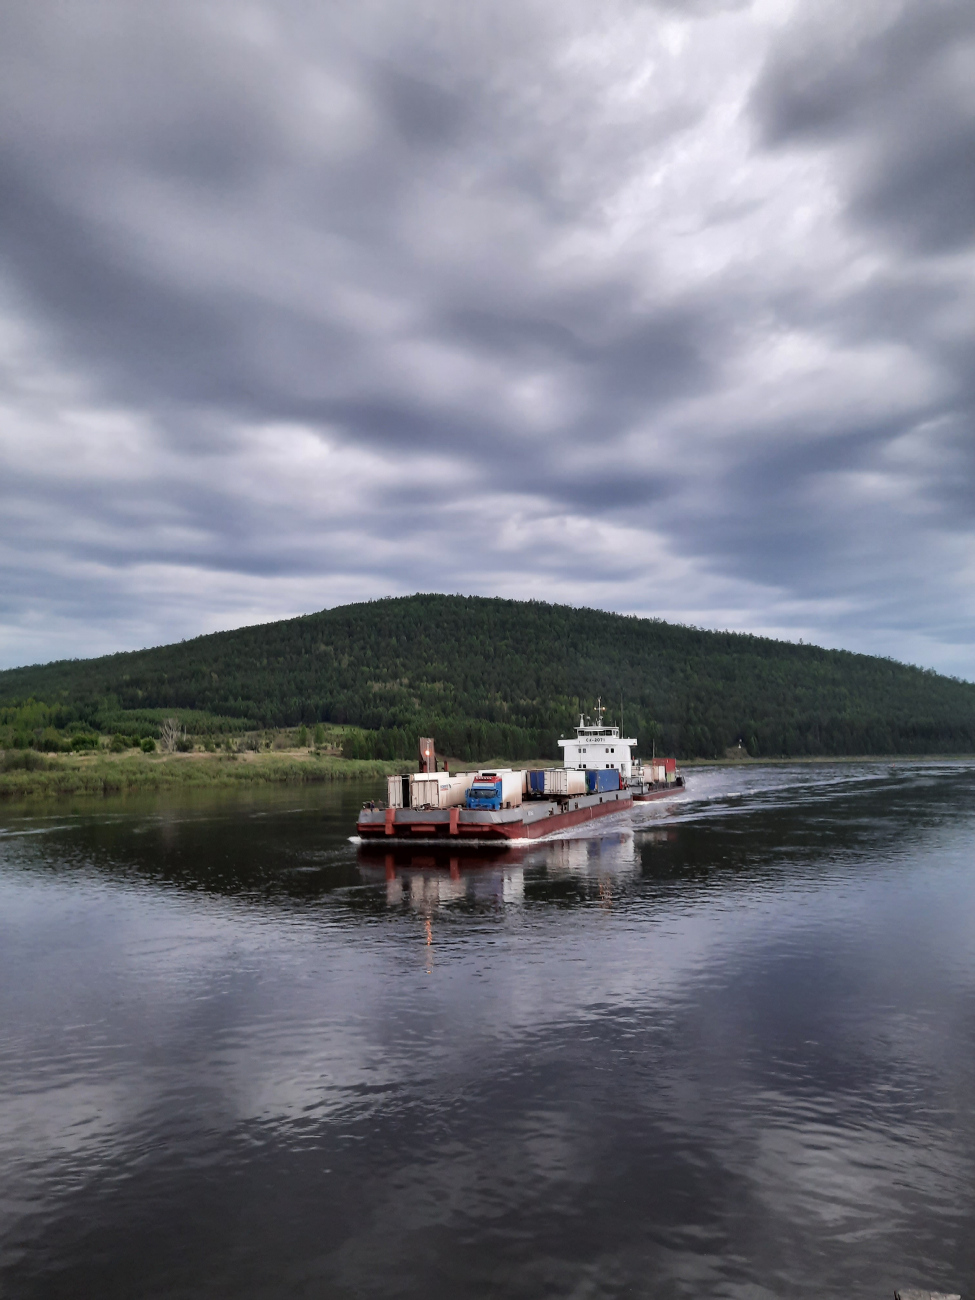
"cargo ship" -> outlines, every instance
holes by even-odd
[[[389,776],[386,804],[370,801],[362,806],[356,828],[362,839],[447,839],[453,842],[466,841],[529,840],[553,835],[588,822],[627,811],[634,803],[669,797],[685,785],[673,759],[655,760],[646,766],[631,755],[637,739],[620,736],[620,728],[603,724],[600,705],[594,723],[581,716],[574,739],[560,739],[564,766],[524,770],[495,768],[459,773],[438,770],[432,740],[420,739],[420,772]]]

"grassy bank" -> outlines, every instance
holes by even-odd
[[[305,748],[283,752],[272,750],[209,753],[201,751],[165,754],[129,750],[116,754],[103,748],[90,754],[42,755],[30,750],[0,750],[0,800],[51,799],[66,796],[105,796],[139,792],[248,788],[270,785],[319,783],[359,779],[378,779],[416,767],[407,760],[350,759]],[[551,761],[528,762],[498,759],[476,765],[482,767],[551,766]],[[469,770],[473,765],[450,759],[450,770]]]
[[[324,783],[358,779],[378,779],[414,766],[402,760],[355,760],[304,750],[283,754],[275,752],[146,754],[135,750],[116,755],[103,751],[87,755],[42,756],[30,751],[0,751],[0,800],[49,799],[71,796],[101,796],[186,790],[252,789],[290,784]],[[684,768],[723,766],[840,762],[869,762],[885,764],[924,761],[922,756],[908,756],[741,760],[690,760],[683,763]],[[521,761],[498,759],[477,764],[481,767],[551,767],[551,760]],[[464,770],[472,766],[453,759],[450,770]],[[947,756],[929,756],[944,761]],[[972,756],[958,756],[970,762]]]
[[[199,753],[149,754],[131,751],[117,755],[106,753],[44,757],[26,751],[7,751],[0,759],[0,799],[45,799],[82,795],[96,796],[184,789],[238,788],[376,778],[402,769],[403,761],[353,760],[301,751],[284,756],[271,752],[232,755]]]

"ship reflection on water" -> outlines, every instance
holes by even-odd
[[[529,898],[566,896],[565,885],[571,894],[610,900],[624,880],[639,875],[642,862],[632,833],[620,833],[554,841],[541,844],[481,847],[464,844],[459,852],[438,844],[384,846],[371,843],[358,845],[357,863],[364,885],[385,888],[387,906],[398,908],[405,905],[426,913],[446,905],[517,905]]]
[[[386,851],[373,846],[362,845],[358,852],[358,865],[364,883],[375,885],[385,883],[387,905],[394,907],[408,904],[420,911],[429,912],[441,905],[468,901],[476,903],[514,903],[524,899],[524,855],[515,850],[506,852],[488,851],[480,855],[469,850],[456,854],[432,846],[425,850],[409,847]]]

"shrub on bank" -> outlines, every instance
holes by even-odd
[[[4,752],[0,761],[0,772],[6,773],[22,771],[27,772],[44,771],[49,769],[55,765],[34,750],[29,748],[9,750]]]
[[[77,752],[87,752],[98,749],[100,744],[100,739],[98,734],[90,733],[78,733],[73,735],[68,743],[72,751]]]

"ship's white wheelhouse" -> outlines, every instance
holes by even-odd
[[[637,743],[637,739],[620,737],[619,728],[600,725],[588,725],[581,716],[575,739],[560,739],[558,743],[563,752],[563,767],[576,770],[617,769],[625,779],[631,776],[633,763],[631,752]]]

